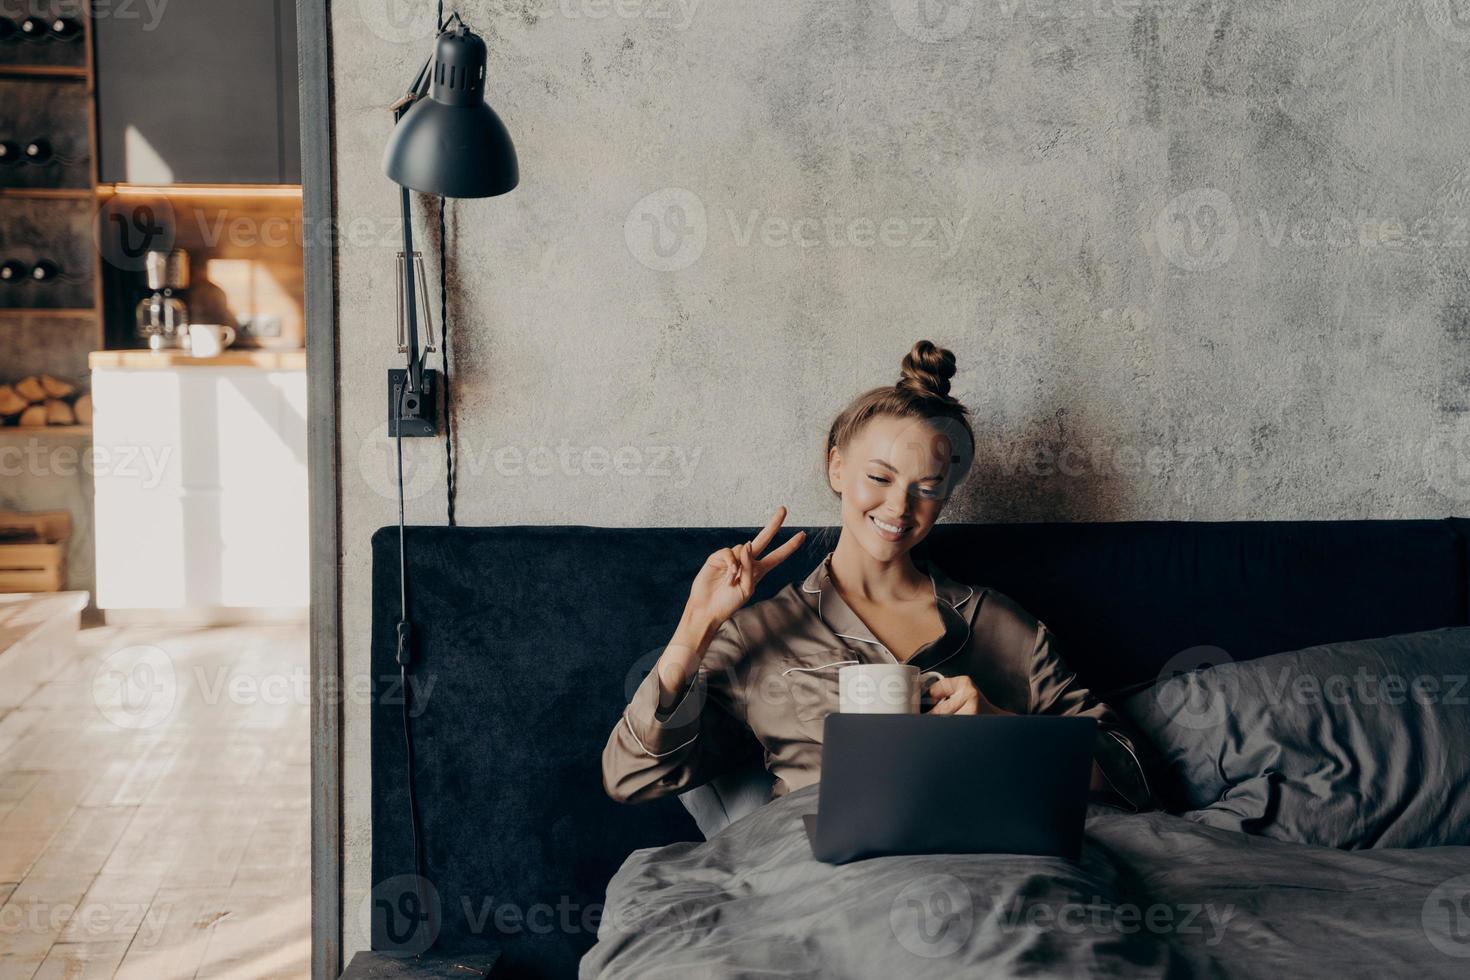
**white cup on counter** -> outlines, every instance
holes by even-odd
[[[190,352],[192,356],[204,358],[218,356],[236,340],[236,331],[232,326],[220,324],[191,324],[189,328]]]

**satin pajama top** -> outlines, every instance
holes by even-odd
[[[900,663],[844,602],[830,578],[830,555],[801,583],[793,583],[769,599],[742,608],[718,628],[701,665],[681,698],[670,710],[659,712],[659,682],[654,670],[643,680],[608,738],[602,757],[604,787],[615,800],[638,802],[693,788],[760,755],[775,778],[773,794],[778,796],[819,781],[824,717],[838,709],[838,669],[852,663]],[[1140,743],[1111,708],[1086,689],[1058,654],[1057,643],[1047,627],[1002,593],[958,583],[931,564],[920,566],[929,573],[944,632],[903,662],[948,676],[968,675],[990,703],[1017,714],[1082,715],[1100,723],[1095,757],[1114,795],[1133,810],[1153,806],[1148,772],[1139,755]]]

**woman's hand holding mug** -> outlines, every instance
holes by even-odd
[[[959,675],[952,677],[942,677],[927,687],[924,697],[933,704],[927,713],[934,715],[1010,715],[1014,713],[999,708],[987,699],[968,675]]]

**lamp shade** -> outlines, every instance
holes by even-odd
[[[519,179],[518,162],[513,142],[502,121],[484,100],[487,53],[482,39],[462,25],[439,36],[429,97],[420,99],[398,120],[387,147],[383,165],[386,176],[402,186],[425,193],[452,198],[480,198],[500,195],[516,188]]]

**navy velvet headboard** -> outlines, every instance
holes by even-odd
[[[569,977],[593,940],[606,883],[630,850],[700,837],[691,819],[674,798],[635,808],[613,804],[600,790],[600,751],[631,690],[675,625],[694,570],[715,548],[751,538],[755,529],[605,529],[578,527],[427,528],[408,530],[409,600],[417,641],[415,743],[425,869],[443,910],[438,947],[454,953],[499,946],[514,976]],[[1063,655],[1093,688],[1103,693],[1148,681],[1174,654],[1198,644],[1220,646],[1236,660],[1337,640],[1356,639],[1470,623],[1469,521],[941,525],[925,546],[953,578],[1002,590],[1047,623],[1063,643]],[[385,528],[373,537],[372,873],[382,902],[396,904],[413,869],[395,646],[399,598],[397,529]],[[808,572],[821,557],[810,545],[761,585],[760,599]],[[375,948],[395,946],[375,919]]]

